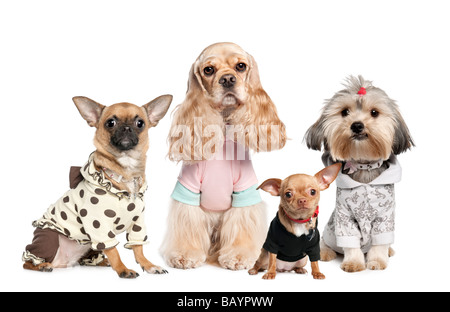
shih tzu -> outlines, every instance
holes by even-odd
[[[399,182],[401,178],[401,168],[395,156],[410,149],[414,144],[407,126],[395,102],[382,90],[360,76],[350,76],[345,84],[346,88],[338,92],[326,102],[320,117],[306,132],[305,138],[308,148],[315,150],[325,150],[321,160],[327,165],[337,162],[342,162],[342,169],[336,180],[337,190],[336,207],[325,227],[321,247],[321,260],[328,261],[336,258],[336,252],[345,254],[341,268],[347,272],[357,272],[365,269],[380,270],[387,268],[388,258],[394,253],[390,246],[394,241],[395,211],[394,183]],[[365,252],[368,256],[365,262]]]

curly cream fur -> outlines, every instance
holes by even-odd
[[[217,258],[220,265],[226,268],[234,270],[248,268],[256,261],[265,237],[266,229],[266,209],[263,202],[252,206],[236,208],[231,208],[224,212],[218,212],[208,211],[197,206],[193,206],[172,200],[168,218],[168,228],[160,250],[169,265],[176,268],[185,269],[199,267],[209,259],[214,262]]]
[[[212,159],[215,153],[222,149],[225,137],[231,138],[238,143],[258,152],[275,150],[284,147],[286,140],[285,127],[278,117],[275,106],[261,85],[257,65],[253,57],[233,43],[217,43],[206,48],[192,65],[189,75],[188,90],[185,99],[175,110],[168,139],[170,146],[168,155],[171,160],[191,164],[199,161]],[[218,212],[208,211],[199,206],[193,206],[173,201],[168,218],[168,229],[161,251],[168,264],[173,267],[186,269],[201,266],[207,259],[216,260],[222,267],[234,270],[250,268],[257,258],[266,234],[266,223],[265,208],[263,203],[245,207],[233,208]],[[223,77],[234,77],[232,88],[223,85]],[[244,70],[239,70],[238,64],[244,64]]]
[[[285,145],[286,139],[285,127],[278,116],[275,105],[262,87],[256,62],[252,56],[233,43],[218,43],[207,47],[192,65],[189,76],[187,93],[184,101],[176,107],[173,116],[173,120],[168,139],[170,146],[168,156],[172,161],[195,161],[209,159],[213,154],[204,151],[204,144],[213,139],[216,147],[211,150],[222,147],[227,124],[240,127],[245,134],[245,145],[255,151],[269,151],[279,149]],[[224,107],[221,103],[224,93],[218,82],[220,75],[232,73],[238,78],[233,92],[238,102],[238,106],[231,109]],[[217,71],[217,75],[211,78],[205,76],[202,72],[205,66],[214,66]],[[247,68],[245,72],[240,73],[235,70],[236,62],[246,63]]]

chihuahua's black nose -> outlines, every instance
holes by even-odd
[[[225,74],[227,75],[223,75],[219,80],[219,84],[223,86],[225,88],[229,88],[233,87],[236,81],[236,77],[231,74]]]
[[[128,126],[124,126],[122,129],[123,132],[132,132],[132,129]]]
[[[352,131],[356,134],[360,134],[364,129],[364,124],[361,122],[355,122],[350,126],[352,127],[350,127]]]

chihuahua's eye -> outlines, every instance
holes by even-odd
[[[139,119],[140,120],[136,120],[135,123],[138,128],[143,128],[145,124],[145,122],[143,120]]]
[[[311,189],[310,191],[310,195],[313,196],[315,196],[317,192],[315,189]]]
[[[205,67],[204,70],[203,69],[205,75],[207,76],[211,76],[214,72],[214,67],[208,66],[209,67]]]
[[[292,193],[290,192],[286,192],[285,195],[285,197],[289,199],[290,198],[292,197]]]
[[[371,111],[371,116],[375,118],[378,117],[379,113],[377,110],[373,109]]]
[[[244,72],[246,69],[246,64],[244,63],[238,63],[236,66],[236,70],[240,72]]]
[[[111,118],[112,119],[108,119],[105,124],[106,127],[108,128],[112,128],[117,124],[116,120]]]
[[[341,116],[344,117],[348,116],[350,114],[350,110],[349,109],[345,109],[341,111]]]

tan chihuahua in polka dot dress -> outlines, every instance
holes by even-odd
[[[148,136],[148,129],[155,126],[166,113],[172,100],[172,95],[163,95],[140,107],[129,103],[119,103],[107,107],[85,97],[74,97],[73,100],[80,113],[90,126],[98,128],[93,142],[97,149],[90,156],[87,163],[81,168],[71,167],[71,189],[67,192],[55,203],[51,205],[41,218],[32,223],[36,228],[32,243],[26,247],[23,254],[24,268],[34,270],[49,272],[54,268],[69,267],[76,264],[87,265],[111,266],[121,278],[134,278],[139,276],[136,272],[127,268],[122,262],[115,246],[119,243],[115,236],[126,231],[127,242],[125,247],[133,250],[137,262],[147,273],[168,273],[164,269],[151,263],[144,255],[142,245],[146,243],[147,238],[144,217],[144,193],[147,188],[145,177],[146,153],[149,147]]]

